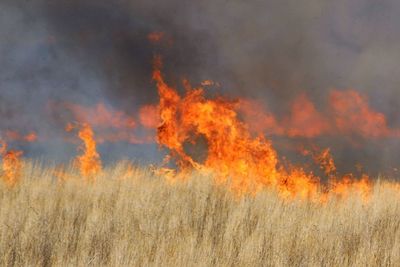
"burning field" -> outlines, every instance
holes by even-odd
[[[310,3],[300,8],[287,1],[292,10],[284,9],[276,0],[266,4],[244,6],[238,2],[224,8],[208,1],[186,6],[176,2],[151,4],[140,1],[121,1],[112,6],[106,1],[38,1],[23,7],[7,1],[3,4],[5,23],[0,29],[9,36],[0,46],[5,58],[0,79],[0,172],[0,261],[2,265],[156,266],[396,266],[400,260],[400,187],[397,155],[400,148],[399,95],[396,88],[398,75],[391,69],[383,73],[374,64],[391,65],[391,46],[383,52],[375,49],[386,42],[394,23],[377,15],[391,10],[359,1],[363,11],[352,13],[353,5]],[[365,26],[343,27],[354,16]],[[238,19],[243,22],[232,32],[225,26],[235,24]],[[265,21],[247,14],[266,15],[271,20]],[[274,29],[266,30],[264,25],[275,25]],[[370,69],[364,66],[375,60]],[[368,27],[372,32],[358,30]],[[367,39],[375,33],[376,40]],[[181,16],[171,16],[172,10]],[[216,10],[225,11],[217,16]]]
[[[400,209],[397,192],[383,180],[377,181],[369,195],[368,204],[355,192],[344,199],[333,199],[322,204],[308,201],[296,200],[285,201],[275,190],[263,190],[253,196],[238,198],[223,186],[215,186],[214,178],[200,173],[191,173],[186,180],[172,184],[163,177],[155,174],[151,168],[132,166],[127,162],[108,167],[98,174],[94,183],[90,184],[83,180],[79,170],[69,167],[64,168],[69,177],[64,181],[57,181],[57,170],[26,161],[22,170],[23,177],[18,186],[11,190],[2,184],[0,198],[1,202],[0,219],[1,225],[0,256],[1,265],[62,265],[77,265],[146,266],[150,265],[175,266],[231,266],[286,266],[290,265],[363,266],[397,265],[400,259],[399,220],[398,216]]]
[[[140,166],[129,161],[123,161],[105,167],[97,148],[97,140],[102,142],[130,137],[128,129],[135,123],[120,113],[108,111],[100,104],[93,113],[88,109],[70,104],[66,105],[84,118],[91,118],[93,125],[112,124],[124,134],[97,135],[88,121],[68,123],[64,129],[79,140],[78,153],[70,164],[46,166],[38,162],[22,158],[24,152],[11,149],[3,139],[2,152],[1,220],[0,259],[2,265],[91,265],[134,266],[161,265],[182,266],[190,264],[206,266],[305,265],[394,265],[400,261],[400,183],[381,178],[371,178],[366,174],[339,174],[329,149],[320,150],[314,146],[309,150],[301,148],[300,154],[309,158],[321,169],[321,177],[304,166],[281,161],[271,141],[263,135],[252,135],[250,126],[240,119],[238,113],[243,108],[251,110],[254,106],[242,101],[231,101],[221,97],[207,98],[203,86],[194,88],[184,80],[185,94],[181,95],[172,87],[167,84],[161,71],[161,56],[155,56],[153,76],[161,101],[155,106],[145,106],[140,114],[145,125],[156,128],[156,142],[170,152],[160,165]],[[344,92],[357,100],[350,105],[358,105],[364,119],[386,127],[382,114],[369,110],[366,101],[354,91]],[[206,155],[201,162],[188,152],[187,144],[195,145],[200,142],[198,149],[205,151]],[[32,143],[39,137],[28,135],[13,134],[14,139]],[[378,134],[397,134],[394,130],[377,126]],[[344,105],[353,100],[346,97]],[[292,128],[282,129],[292,134]],[[336,91],[334,97],[342,97]],[[301,97],[301,103],[308,101]]]

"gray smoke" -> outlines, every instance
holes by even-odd
[[[397,51],[400,35],[398,31],[400,5],[396,0],[384,1],[363,0],[345,1],[319,1],[271,0],[267,1],[217,0],[195,1],[160,0],[154,1],[60,0],[56,1],[44,0],[22,1],[3,0],[0,4],[0,45],[1,61],[0,84],[0,130],[13,129],[37,130],[39,134],[49,136],[49,145],[38,144],[25,147],[29,155],[55,155],[66,158],[74,153],[74,148],[65,144],[61,137],[64,131],[62,127],[67,119],[60,114],[46,111],[48,101],[64,100],[87,105],[101,100],[132,113],[140,104],[157,102],[157,92],[151,81],[151,61],[155,51],[164,55],[168,80],[174,85],[184,76],[196,83],[204,79],[211,79],[221,83],[222,87],[218,93],[259,99],[277,114],[285,114],[291,101],[301,92],[306,92],[319,108],[325,107],[328,91],[333,88],[345,89],[354,88],[368,95],[372,107],[387,114],[391,128],[400,126],[399,115],[400,92],[397,87],[400,75],[400,55]],[[400,145],[398,139],[360,140],[362,146],[352,147],[345,138],[338,136],[313,140],[323,147],[330,146],[341,167],[349,169],[359,162],[374,172],[382,172],[397,166],[396,157]],[[134,156],[151,160],[157,157],[157,148],[107,144],[102,146],[103,153],[110,161],[117,155]],[[163,31],[174,41],[170,47],[150,45],[145,36],[152,31]]]

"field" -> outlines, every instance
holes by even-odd
[[[22,180],[11,189],[2,183],[0,189],[0,265],[5,266],[161,266],[316,266],[396,266],[400,261],[400,199],[398,193],[381,182],[377,182],[367,203],[356,194],[344,200],[332,199],[324,204],[301,200],[282,200],[275,192],[265,190],[255,196],[235,197],[224,185],[216,186],[211,178],[194,174],[185,181],[172,183],[154,175],[149,169],[132,167],[126,163],[120,163],[103,171],[94,182],[85,182],[72,167],[65,169],[64,181],[59,179],[60,175],[51,168],[45,168],[37,163],[25,163]]]

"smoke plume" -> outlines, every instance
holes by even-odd
[[[61,160],[69,158],[75,148],[65,141],[64,125],[74,119],[74,110],[58,109],[70,104],[95,108],[101,102],[104,111],[125,118],[135,117],[135,124],[148,120],[139,110],[141,106],[157,104],[157,91],[151,80],[152,60],[155,53],[162,54],[165,62],[164,70],[169,83],[179,86],[181,78],[186,78],[195,85],[206,79],[215,81],[221,85],[210,89],[210,94],[227,95],[231,98],[256,99],[266,117],[250,112],[247,119],[268,134],[282,153],[296,159],[295,147],[301,144],[316,144],[321,147],[330,147],[339,164],[344,170],[353,168],[357,164],[362,164],[368,171],[378,173],[392,170],[397,164],[396,157],[400,144],[395,130],[400,127],[399,114],[400,92],[397,87],[400,75],[398,47],[400,36],[398,31],[400,4],[393,0],[379,2],[368,0],[322,2],[317,0],[307,1],[281,0],[259,1],[167,1],[45,0],[21,1],[5,0],[0,5],[0,52],[2,56],[0,78],[0,133],[4,135],[11,130],[19,131],[22,136],[34,130],[38,136],[37,143],[19,142],[15,146],[22,146],[30,156],[56,157]],[[157,146],[148,142],[132,142],[127,146],[125,142],[101,144],[101,152],[110,162],[122,156],[151,160],[160,158]],[[350,90],[365,97],[357,115],[349,119],[347,115],[354,112],[354,108],[345,106],[349,112],[344,114],[339,103],[332,104],[332,94],[346,96]],[[149,42],[148,35],[154,32],[163,33],[164,40],[156,44]],[[306,118],[290,115],[301,113],[303,107],[314,115]],[[381,129],[386,134],[365,134],[369,127]],[[139,139],[148,133],[146,129],[135,133]],[[263,129],[259,122],[265,118],[269,123]],[[365,117],[371,116],[376,119],[373,123]],[[306,133],[302,128],[304,123],[308,123]],[[345,122],[338,123],[338,118]]]

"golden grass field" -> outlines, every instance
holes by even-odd
[[[141,167],[127,172],[128,165],[121,163],[107,169],[99,175],[94,183],[88,183],[79,177],[76,170],[66,170],[72,175],[61,183],[52,169],[42,167],[38,164],[28,163],[24,167],[22,180],[13,188],[0,184],[0,265],[5,266],[400,266],[400,195],[385,186],[384,182],[378,182],[368,203],[363,202],[357,195],[345,200],[332,200],[324,205],[302,200],[292,201],[281,200],[274,192],[264,191],[252,196],[237,198],[224,186],[215,186],[211,179],[194,174],[184,182],[170,183]]]

